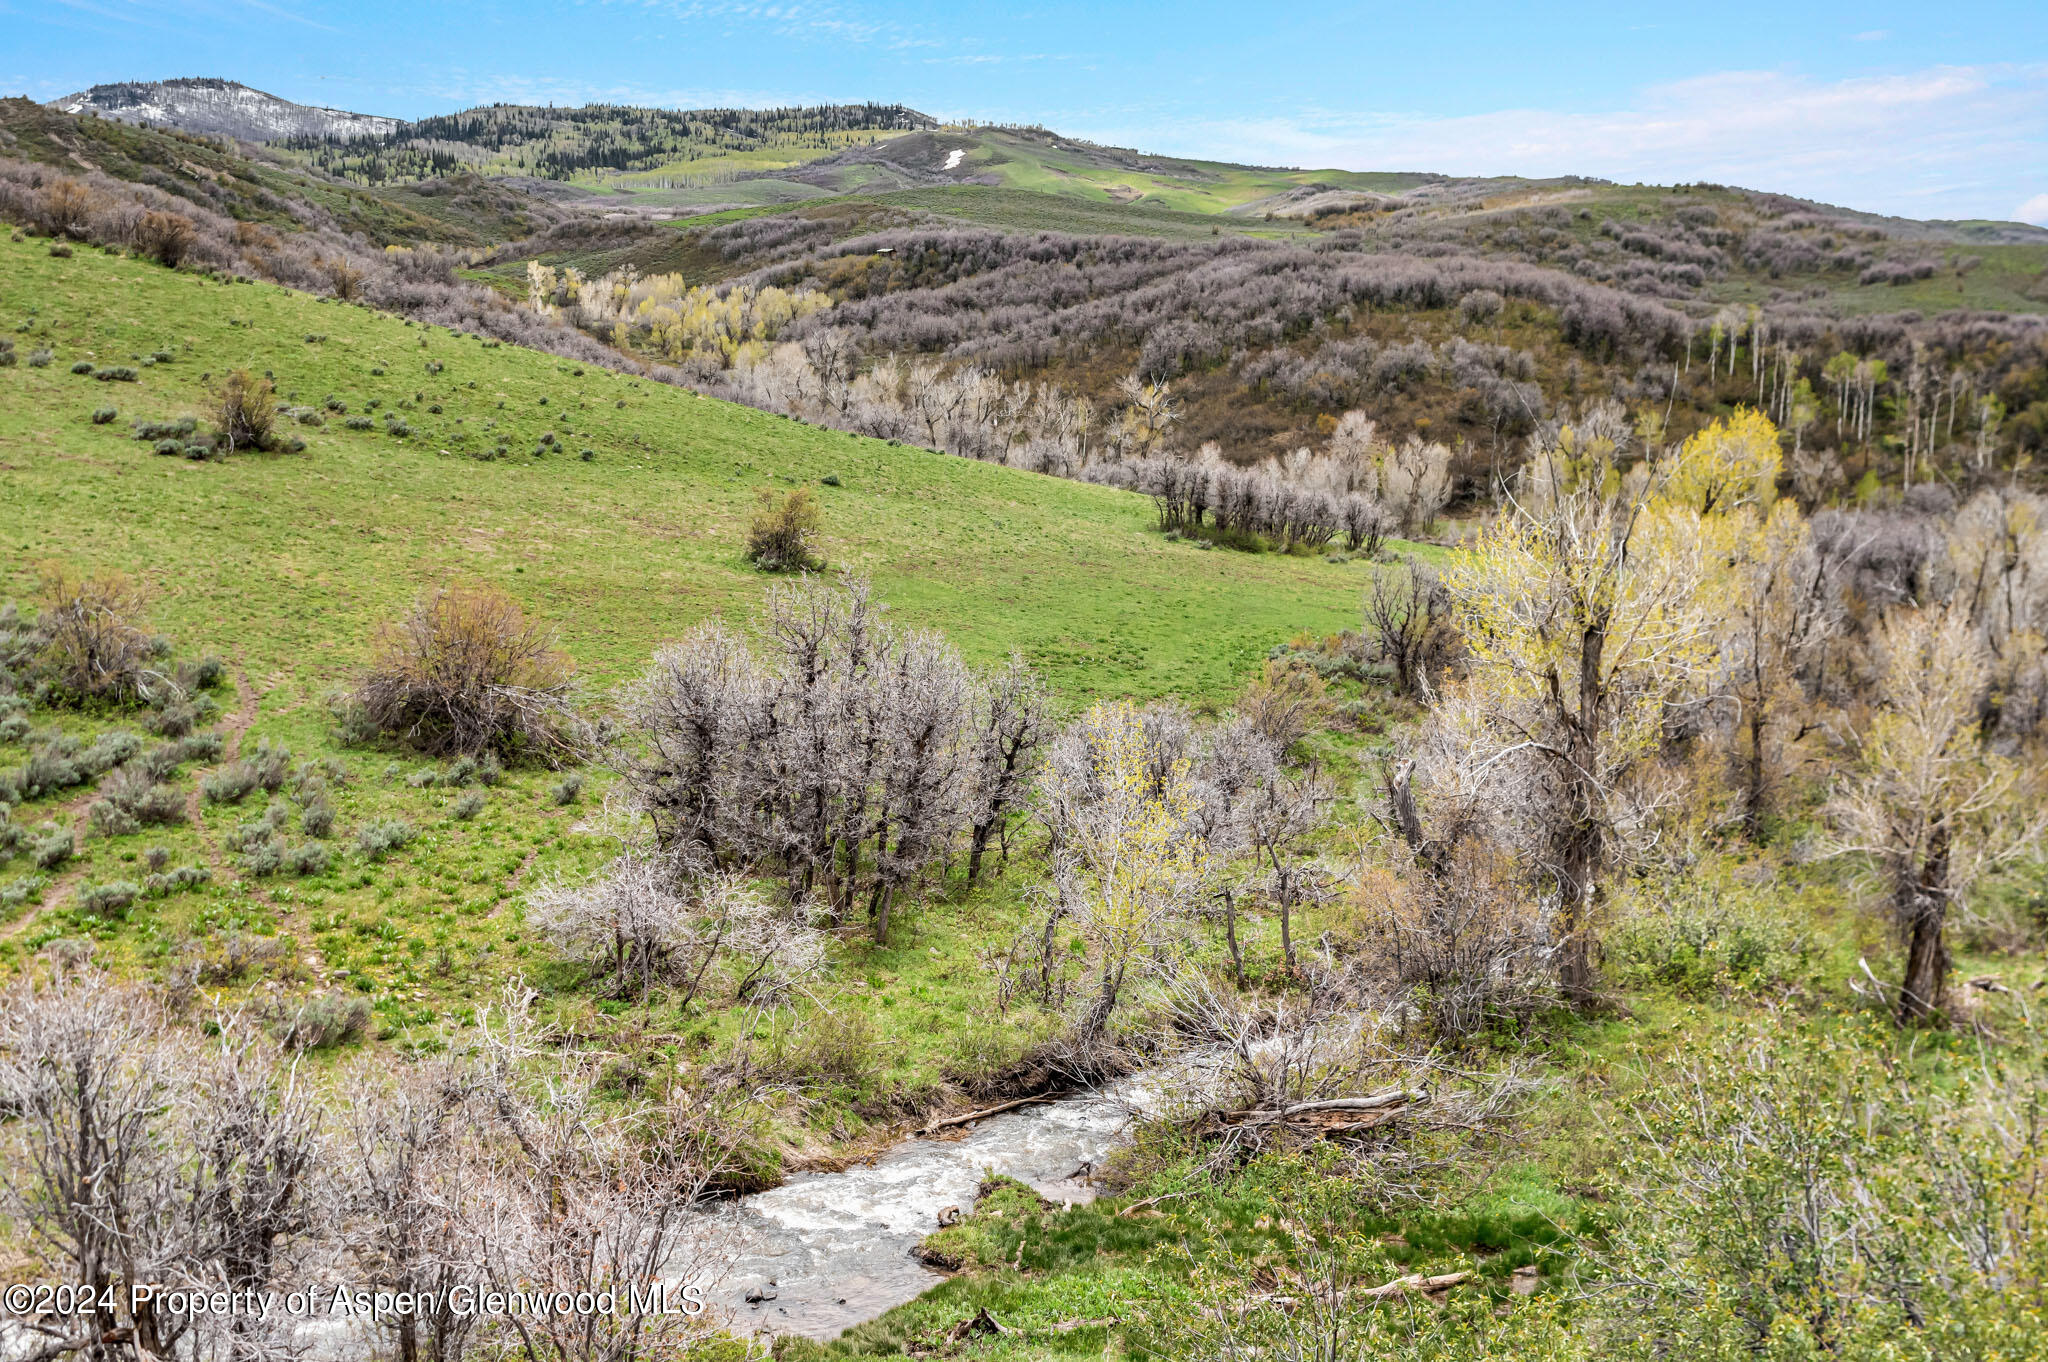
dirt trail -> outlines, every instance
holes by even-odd
[[[24,906],[21,916],[0,932],[0,939],[10,939],[24,931],[39,915],[44,905],[59,901],[83,879],[87,868],[75,859],[84,839],[82,820],[97,794],[95,786],[88,787],[44,813],[43,821],[56,821],[60,815],[71,832],[74,860],[68,862],[69,868],[59,873],[45,889],[37,902]]]
[[[221,765],[239,759],[244,738],[258,715],[261,697],[250,681],[244,666],[238,660],[233,677],[237,692],[237,708],[220,724],[224,734],[224,753]],[[186,803],[187,822],[198,832],[208,860],[209,868],[217,879],[225,870],[225,861],[216,840],[206,832],[203,820],[202,774],[196,772]]]

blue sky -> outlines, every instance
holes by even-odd
[[[0,90],[49,99],[101,81],[219,74],[301,101],[409,117],[495,100],[570,103],[598,100],[688,106],[872,99],[904,102],[946,118],[1042,123],[1070,134],[1154,151],[1276,164],[1475,173],[1588,174],[1626,181],[1717,180],[1916,217],[2021,217],[2048,225],[2048,3],[1722,3],[1693,10],[1649,4],[1147,4],[1041,2],[1000,5],[811,0],[500,0],[459,6],[374,0],[0,0]]]

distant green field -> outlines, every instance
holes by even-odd
[[[1140,154],[1067,141],[993,130],[969,133],[979,144],[963,157],[962,170],[999,174],[1005,187],[1102,202],[1135,203],[1176,212],[1215,214],[1304,185],[1389,192],[1409,188],[1430,178],[1422,175],[1271,168]]]
[[[1299,223],[1271,222],[1154,207],[1150,202],[1125,204],[1011,188],[965,185],[903,191],[875,196],[875,201],[902,208],[932,212],[965,221],[1015,231],[1049,231],[1081,235],[1122,234],[1182,239],[1203,238],[1227,232],[1234,235],[1304,235],[1307,229]]]

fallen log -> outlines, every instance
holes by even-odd
[[[1432,1276],[1412,1274],[1396,1279],[1381,1286],[1367,1289],[1354,1293],[1354,1299],[1370,1302],[1379,1302],[1401,1297],[1413,1291],[1428,1295],[1435,1295],[1473,1278],[1474,1274],[1470,1269]]]
[[[1430,1096],[1424,1091],[1395,1088],[1371,1094],[1296,1103],[1277,1109],[1256,1109],[1218,1113],[1226,1119],[1255,1123],[1290,1120],[1323,1113],[1366,1112],[1381,1112],[1404,1106],[1425,1104]]]
[[[1115,1214],[1119,1217],[1129,1217],[1139,1210],[1155,1205],[1159,1202],[1190,1194],[1186,1191],[1176,1191],[1145,1199],[1134,1203],[1121,1209]]]
[[[1054,1094],[1021,1098],[987,1108],[934,1121],[919,1129],[916,1133],[923,1136],[1013,1110],[1027,1105],[1059,1101],[1064,1094]]]
[[[1429,1099],[1427,1092],[1417,1090],[1389,1089],[1381,1092],[1364,1096],[1339,1098],[1293,1104],[1284,1109],[1285,1116],[1324,1111],[1372,1111],[1394,1106],[1426,1103]]]

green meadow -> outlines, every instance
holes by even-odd
[[[831,432],[645,381],[265,286],[222,284],[85,249],[55,260],[37,243],[0,243],[0,307],[22,352],[50,348],[55,362],[0,375],[0,455],[5,455],[0,596],[27,597],[40,559],[131,571],[156,589],[155,626],[189,645],[221,651],[306,698],[342,681],[364,658],[371,633],[426,587],[457,577],[493,582],[550,623],[592,686],[608,686],[638,671],[654,645],[712,614],[745,622],[769,581],[745,563],[742,540],[758,489],[811,485],[824,505],[827,563],[864,573],[905,621],[944,630],[973,661],[1022,652],[1064,696],[1224,698],[1274,644],[1355,625],[1363,568],[1310,557],[1216,552],[1161,538],[1145,497]],[[130,435],[130,422],[203,413],[212,381],[233,366],[272,375],[281,401],[317,409],[325,424],[293,426],[307,451],[202,463],[160,457]],[[74,361],[134,365],[161,349],[172,358],[141,368],[137,383],[102,383],[70,372]],[[96,427],[91,412],[111,403],[119,418]]]

